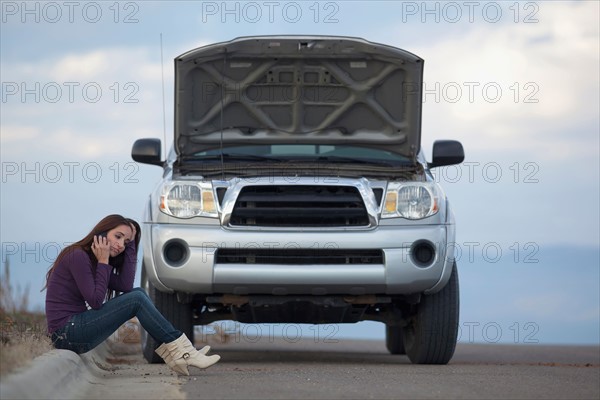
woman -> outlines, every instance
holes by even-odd
[[[159,312],[142,289],[133,287],[137,262],[137,250],[140,239],[140,227],[137,222],[119,215],[109,215],[100,221],[85,238],[63,249],[46,275],[46,315],[49,333],[56,348],[71,350],[79,354],[89,351],[105,340],[124,323],[133,317],[137,317],[143,327],[161,345],[155,350],[173,370],[181,374],[189,375],[188,366],[207,368],[221,359],[218,355],[207,356],[209,345],[198,351],[184,334],[176,329]],[[115,297],[115,292],[124,292]]]

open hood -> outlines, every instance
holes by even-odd
[[[231,41],[202,47],[185,53],[175,59],[175,151],[182,156],[191,156],[202,151],[235,145],[276,144],[349,144],[384,149],[415,160],[420,147],[423,60],[413,54],[390,46],[373,43],[357,38],[322,36],[262,36],[237,38]]]

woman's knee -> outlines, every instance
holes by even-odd
[[[120,302],[127,302],[131,304],[139,304],[151,301],[143,289],[139,288],[134,288],[131,292],[122,293],[114,299],[119,299]]]
[[[137,288],[133,288],[131,292],[129,293],[131,293],[135,292],[139,294],[140,293],[146,296],[147,296],[147,295],[144,289],[140,287],[135,287]]]
[[[150,299],[146,293],[142,288],[135,288],[130,292],[123,294],[126,295],[135,301],[139,303],[142,303],[151,302]]]

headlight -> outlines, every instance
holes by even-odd
[[[389,183],[387,191],[382,216],[383,218],[400,217],[413,220],[425,218],[433,215],[437,213],[439,209],[439,200],[441,196],[441,190],[435,183],[423,182],[413,182],[409,183]]]
[[[160,199],[160,210],[166,214],[172,216],[179,218],[190,218],[198,216],[217,216],[216,208],[212,188],[210,184],[204,183],[199,183],[179,182],[175,181],[168,184],[163,187]]]

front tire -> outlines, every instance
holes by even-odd
[[[178,301],[175,293],[167,293],[161,292],[151,284],[147,278],[144,265],[142,265],[142,286],[158,310],[166,319],[172,323],[174,327],[186,335],[193,344],[194,340],[194,326],[192,322],[193,313],[191,304],[183,304]],[[162,359],[155,351],[161,344],[154,340],[143,328],[140,329],[141,335],[142,349],[144,358],[150,363],[163,363]]]
[[[413,314],[409,317],[407,326],[403,328],[404,345],[410,361],[415,364],[448,364],[454,353],[458,335],[459,313],[459,288],[457,267],[454,263],[449,283],[440,291],[431,295],[424,295]]]

